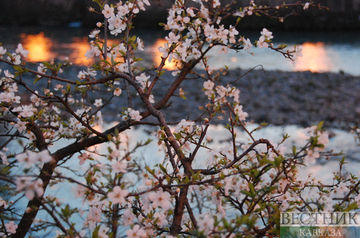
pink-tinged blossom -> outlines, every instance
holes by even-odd
[[[10,222],[5,224],[5,228],[7,232],[7,233],[11,234],[15,234],[16,232],[16,228],[17,230],[18,225],[13,222],[15,221],[10,221]]]
[[[150,6],[151,5],[149,1],[150,0],[142,0],[142,1],[145,5]]]
[[[189,121],[184,119],[182,119],[177,125],[175,129],[176,134],[177,133],[181,132],[190,133],[194,130],[195,123],[193,121]]]
[[[8,60],[12,62],[13,64],[17,65],[21,64],[21,56],[15,53],[12,54],[12,55],[8,57]]]
[[[192,8],[187,8],[186,10],[187,14],[191,17],[195,17],[196,16]]]
[[[74,189],[73,191],[74,191],[76,197],[79,198],[84,198],[86,193],[88,190],[87,188],[81,185],[77,185]]]
[[[355,197],[355,201],[357,204],[359,208],[360,206],[360,194],[359,194]]]
[[[261,32],[262,37],[263,36],[268,40],[269,40],[273,38],[272,32],[270,31],[265,28],[264,27],[262,31]]]
[[[243,110],[243,106],[241,105],[237,105],[236,107],[235,105],[234,111],[236,115],[236,117],[237,115],[240,121],[245,121],[248,116],[248,113],[244,112]]]
[[[95,38],[100,32],[100,30],[96,29],[94,30],[89,34],[89,38]]]
[[[161,57],[164,58],[168,57],[168,53],[169,55],[168,51],[169,47],[167,42],[163,47],[159,47],[158,49],[161,54]],[[170,59],[169,62],[171,61]]]
[[[142,40],[138,37],[137,40],[137,49],[141,51],[144,51],[144,44]]]
[[[102,211],[100,207],[96,206],[92,206],[91,208],[90,206],[89,212],[87,218],[87,222],[89,223],[90,227],[91,228],[95,226],[95,223],[101,222],[101,217]]]
[[[139,74],[141,75],[136,76],[136,81],[140,84],[142,89],[144,89],[147,85],[148,79],[149,81],[150,76],[148,76],[144,73]]]
[[[124,225],[127,226],[134,224],[134,221],[136,217],[135,216],[133,213],[131,208],[127,208],[124,212],[123,217],[122,215],[122,220]]]
[[[108,197],[110,201],[114,204],[124,204],[126,202],[125,197],[130,193],[126,190],[121,189],[120,186],[117,186],[113,188],[113,191],[108,193]]]
[[[211,215],[207,214],[205,214],[198,220],[198,224],[199,230],[203,231],[206,234],[204,235],[209,235],[213,229],[214,227],[214,219]]]
[[[4,92],[0,93],[0,102],[13,103],[20,103],[20,97],[18,96],[14,96],[16,95],[12,92]]]
[[[155,208],[160,207],[164,209],[165,210],[167,210],[171,208],[171,197],[169,193],[160,191],[155,191],[157,192],[151,192],[148,194],[148,198],[152,203],[152,207]]]
[[[349,188],[347,184],[343,182],[341,182],[338,186],[338,188],[336,192],[342,196],[346,195],[349,191]]]
[[[235,42],[236,44],[235,35],[236,37],[239,33],[234,26],[230,26],[229,29],[229,39],[230,43],[234,44]]]
[[[112,57],[114,58],[118,57],[119,53],[121,56],[125,55],[127,50],[124,44],[122,43],[120,43],[120,44],[113,48],[110,53],[111,53]]]
[[[318,138],[318,144],[321,144],[325,146],[329,143],[329,134],[326,132],[321,132]]]
[[[43,150],[43,151],[36,153],[38,152],[27,151],[24,153],[20,154],[15,157],[18,161],[24,163],[26,168],[28,168],[32,165],[38,162],[46,163],[51,161],[52,159],[52,158],[47,150]]]
[[[16,189],[17,191],[21,191],[25,190],[25,196],[30,200],[31,200],[36,196],[42,196],[43,192],[44,194],[43,186],[43,182],[41,179],[37,179],[36,181],[31,180],[29,177],[20,177],[15,180],[16,185]]]
[[[115,96],[120,96],[122,92],[123,91],[119,88],[115,88],[114,92],[113,92]]]
[[[123,156],[123,155],[120,150],[116,149],[114,150],[110,153],[110,156],[111,160],[115,160],[118,159]]]
[[[99,107],[101,107],[103,105],[102,100],[103,99],[95,99],[94,106]]]
[[[43,181],[41,179],[37,179],[36,181],[28,185],[26,189],[25,190],[25,196],[30,200],[32,200],[35,196],[39,196],[38,197],[42,196],[44,192],[43,185]]]
[[[190,22],[190,17],[186,16],[185,16],[182,21],[186,24]]]
[[[225,97],[227,93],[227,89],[223,86],[221,85],[219,85],[215,87],[216,91],[220,98],[224,98]]]
[[[41,100],[37,95],[33,94],[34,95],[31,95],[30,99],[34,106],[35,105],[36,107],[40,106],[40,105],[42,101]]]
[[[310,3],[308,2],[307,1],[304,5],[303,10],[305,10],[309,9]]]
[[[154,214],[154,218],[158,221],[157,222],[156,224],[160,226],[164,226],[168,224],[168,222],[164,213],[157,212]]]
[[[23,163],[25,167],[25,168],[29,168],[38,161],[38,157],[36,153],[37,152],[29,151],[24,152],[26,153],[19,154],[15,157],[17,161]]]
[[[79,72],[77,76],[80,80],[85,80],[87,78],[87,74],[85,70],[84,72],[83,70]]]
[[[123,120],[128,120],[130,119],[136,121],[140,121],[142,117],[140,114],[140,112],[131,108],[129,108],[125,111],[125,115],[123,116]]]
[[[175,34],[176,33],[170,32],[168,36],[164,38],[168,41],[169,45],[170,45],[174,43],[178,43],[178,42],[180,38],[180,36]]]
[[[311,165],[316,163],[316,159],[320,157],[320,153],[317,151],[312,150],[308,150],[306,156],[304,158],[304,164],[307,165]]]
[[[116,67],[117,71],[122,72],[129,72],[128,62],[127,64],[126,62],[122,64],[118,64]]]
[[[98,232],[98,238],[107,238],[110,237],[106,234],[109,232],[109,228],[104,225],[101,225],[101,226]]]
[[[90,156],[88,153],[84,153],[78,156],[79,162],[80,165],[84,164],[86,161],[87,160],[91,157]]]
[[[16,186],[16,190],[18,191],[22,191],[30,182],[31,184],[31,182],[29,177],[19,177],[15,179],[17,180],[15,182]]]
[[[102,12],[102,14],[103,14],[105,18],[109,18],[113,16],[114,14],[114,8],[111,7],[107,4],[106,3]]]
[[[52,161],[52,158],[48,151],[49,150],[44,150],[42,151],[38,153],[37,152],[38,160],[38,161],[43,163],[47,163]]]
[[[269,44],[268,43],[264,41],[264,39],[260,37],[259,41],[257,43],[257,47],[260,48],[268,48]]]
[[[35,111],[37,110],[31,105],[23,105],[18,107],[17,107],[13,109],[13,112],[19,112],[19,116],[22,117],[26,118],[29,117],[33,116]]]
[[[87,58],[91,58],[95,56],[100,56],[101,52],[97,46],[93,45],[91,45],[89,50],[87,51],[85,55]]]
[[[147,235],[144,229],[142,229],[139,225],[135,225],[133,228],[126,231],[126,234],[128,238],[143,238],[147,237]]]
[[[265,28],[263,28],[262,32],[261,30],[261,35],[257,43],[257,47],[262,48],[268,48],[269,44],[267,41],[270,41],[273,37],[272,32],[269,31]]]
[[[42,64],[41,62],[37,68],[37,71],[40,73],[45,74],[47,70],[48,69],[44,66],[43,62]]]
[[[117,10],[119,17],[123,18],[125,15],[129,13],[129,6],[125,4],[126,5],[122,5],[122,4],[120,1],[117,6]]]
[[[16,53],[22,55],[23,57],[27,57],[28,53],[28,51],[24,49],[21,43],[19,43],[16,50],[15,51]]]
[[[240,91],[239,89],[233,88],[232,88],[229,93],[229,96],[232,97],[233,97],[234,101],[238,103],[239,103]]]
[[[225,46],[221,46],[219,49],[218,53],[221,54],[227,54],[228,50],[229,49]]]
[[[111,34],[116,36],[125,30],[127,26],[125,22],[121,19],[119,15],[113,15],[112,17],[108,19],[109,25],[108,27],[111,32],[110,32]]]
[[[0,151],[0,158],[2,162],[4,165],[8,165],[9,163],[7,157],[7,156],[4,152]]]
[[[149,102],[153,104],[154,102],[155,104],[155,99],[153,94],[149,95]]]
[[[112,164],[112,168],[115,173],[125,173],[127,172],[126,168],[127,170],[127,162],[126,160],[122,160],[120,161],[116,161],[116,162]]]
[[[7,70],[4,70],[4,74],[7,79],[11,79],[15,78],[15,76]]]
[[[129,109],[129,115],[132,120],[136,121],[140,121],[142,117],[140,114],[140,112],[136,110],[134,110],[130,108]]]
[[[213,0],[213,8],[216,8],[220,6],[221,5],[219,0]]]
[[[0,208],[5,208],[7,206],[7,202],[0,197]]]
[[[4,53],[5,55],[7,51],[4,47],[0,46],[0,56],[4,55]]]
[[[21,133],[25,131],[26,129],[26,122],[22,121],[19,119],[18,120],[14,125],[16,129],[17,127],[17,130]]]
[[[250,39],[248,37],[247,39],[242,37],[241,40],[242,41],[244,46],[244,50],[245,50],[249,51],[253,46]]]

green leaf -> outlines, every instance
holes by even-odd
[[[34,78],[34,83],[32,84],[35,84],[41,79],[43,78],[39,76],[36,76],[35,80]]]
[[[165,167],[161,164],[160,163],[159,168],[165,173],[167,173],[167,171]]]
[[[97,226],[93,232],[92,234],[92,238],[98,238],[98,234],[100,227],[101,226]]]
[[[281,50],[286,48],[287,46],[287,44],[282,44],[278,46],[278,50],[279,48]]]
[[[353,202],[349,204],[347,208],[344,209],[344,212],[348,212],[353,210],[358,209],[358,207],[357,202]]]
[[[252,183],[248,183],[248,186],[250,190],[250,195],[251,197],[255,197],[256,195],[255,189],[253,184]]]
[[[318,131],[321,131],[323,127],[324,123],[324,121],[322,121],[318,123],[317,128]]]
[[[64,217],[69,218],[71,215],[71,210],[68,204],[64,207],[66,208],[61,209],[61,211]]]

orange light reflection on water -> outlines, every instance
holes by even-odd
[[[331,59],[330,58],[325,48],[325,47],[324,43],[320,42],[314,43],[307,42],[303,44],[302,45],[302,55],[297,57],[295,61],[294,71],[303,71],[320,72],[331,71],[332,65]]]
[[[159,48],[164,46],[167,42],[165,39],[161,38],[158,38],[152,47],[153,58],[153,62],[157,68],[159,66],[162,60],[161,55],[162,57],[161,51],[160,53]],[[170,63],[167,59],[165,63],[165,64],[163,68],[165,69],[172,70],[177,70],[177,62],[173,59]]]
[[[90,65],[94,62],[93,59],[89,58],[88,58],[85,56],[86,52],[90,49],[90,45],[86,36],[82,38],[73,38],[73,42],[67,45],[72,50],[72,52],[69,57],[72,62],[76,64],[83,65]]]
[[[47,61],[51,60],[54,56],[55,55],[51,52],[51,48],[53,44],[50,38],[45,37],[44,33],[42,32],[38,34],[21,34],[22,42],[23,45],[25,49],[29,51],[29,53],[27,59],[28,61],[33,62]]]

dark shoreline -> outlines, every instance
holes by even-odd
[[[89,28],[93,28],[98,21],[102,21],[101,15],[88,11],[89,7],[97,8],[96,4],[89,0],[34,0],[30,1],[16,0],[9,1],[5,0],[0,1],[0,7],[4,13],[0,15],[0,26],[46,26],[50,27],[74,25]],[[343,9],[339,8],[337,3],[332,3],[329,10],[318,10],[314,8],[304,12],[301,7],[295,9],[295,14],[289,17],[282,23],[268,17],[257,17],[253,16],[244,18],[240,23],[239,30],[260,30],[264,27],[279,31],[355,31],[360,29],[360,8],[351,8]],[[160,29],[159,22],[166,22],[167,14],[167,8],[171,5],[168,1],[154,0],[150,0],[152,5],[144,12],[140,13],[135,19],[135,25],[139,28],[156,29]],[[233,24],[236,19],[230,19],[224,24]],[[229,0],[224,0],[221,2],[229,2]],[[288,15],[285,11],[282,15]],[[322,1],[321,4],[328,5]]]

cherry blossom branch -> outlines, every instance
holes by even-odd
[[[245,156],[249,154],[250,151],[254,149],[257,145],[261,144],[265,144],[273,150],[273,151],[279,155],[276,151],[272,144],[266,139],[259,139],[254,142],[240,155],[234,158],[231,162],[224,166],[219,169],[198,169],[194,170],[195,174],[197,172],[199,172],[204,175],[214,175],[220,173],[222,170],[230,168],[238,162]]]

